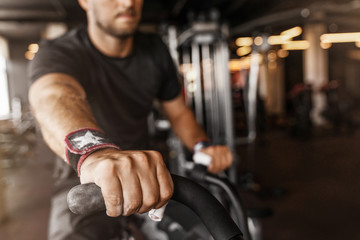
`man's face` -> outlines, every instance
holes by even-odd
[[[143,2],[143,0],[88,0],[88,7],[87,12],[89,21],[89,24],[93,24],[108,34],[116,37],[121,38],[131,37],[137,29],[137,27],[141,17],[141,13]]]

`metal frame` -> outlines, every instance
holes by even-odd
[[[182,70],[184,78],[184,89],[187,103],[189,107],[193,109],[197,120],[204,128],[214,144],[218,144],[227,145],[234,154],[235,159],[233,165],[228,171],[229,178],[232,182],[236,183],[236,168],[237,160],[235,148],[232,95],[230,72],[228,67],[229,57],[229,52],[227,40],[227,25],[221,25],[213,21],[206,22],[202,21],[195,22],[192,25],[175,39],[169,39],[169,41],[176,42],[179,53],[179,64],[183,66]],[[176,151],[182,156],[179,149],[177,146]]]

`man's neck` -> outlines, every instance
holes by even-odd
[[[118,57],[122,58],[127,56],[131,53],[133,45],[133,38],[131,37],[121,39],[114,36],[112,36],[103,32],[99,29],[95,28],[88,28],[88,31],[90,39],[94,46],[101,52],[105,55],[111,57]]]

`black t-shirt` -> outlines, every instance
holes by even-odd
[[[147,117],[151,110],[154,98],[163,101],[172,100],[179,95],[181,88],[176,70],[170,55],[166,46],[157,35],[137,33],[134,37],[134,45],[132,53],[124,58],[114,58],[104,55],[93,46],[88,36],[87,27],[83,26],[70,31],[62,37],[49,41],[43,41],[40,45],[40,49],[30,64],[29,73],[31,82],[48,73],[64,73],[73,76],[84,88],[93,113],[100,127],[104,130],[108,137],[123,149],[146,149],[148,140]]]

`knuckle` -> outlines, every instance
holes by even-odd
[[[144,168],[149,168],[151,165],[151,160],[147,154],[143,152],[137,152],[132,155],[133,159],[138,163],[142,165],[140,166]]]
[[[122,159],[121,162],[121,166],[123,169],[127,169],[129,170],[133,169],[134,165],[132,160],[130,159],[132,158],[126,157]]]
[[[164,201],[164,200],[166,201],[170,199],[171,199],[171,198],[173,194],[173,189],[174,188],[170,187],[169,188],[162,191],[161,196],[161,200]]]
[[[149,208],[155,205],[159,202],[159,196],[153,195],[149,196],[148,196],[144,199],[143,203],[143,207]]]
[[[112,160],[104,159],[106,160],[100,161],[98,167],[99,165],[100,170],[108,172],[112,172],[116,170],[116,166]]]
[[[150,151],[150,152],[155,160],[158,161],[163,162],[163,158],[160,152],[156,151]]]
[[[141,151],[134,153],[133,156],[135,159],[142,161],[146,161],[148,159],[146,154],[143,152],[139,152]]]
[[[104,201],[109,204],[112,205],[120,205],[121,201],[121,199],[119,195],[113,194],[105,194],[104,197]]]
[[[141,206],[142,205],[142,201],[138,200],[133,200],[131,201],[130,201],[124,205],[124,215],[127,216],[131,214],[136,212]]]
[[[156,151],[152,151],[152,153],[156,156],[154,157],[162,159],[162,156],[160,152]]]

